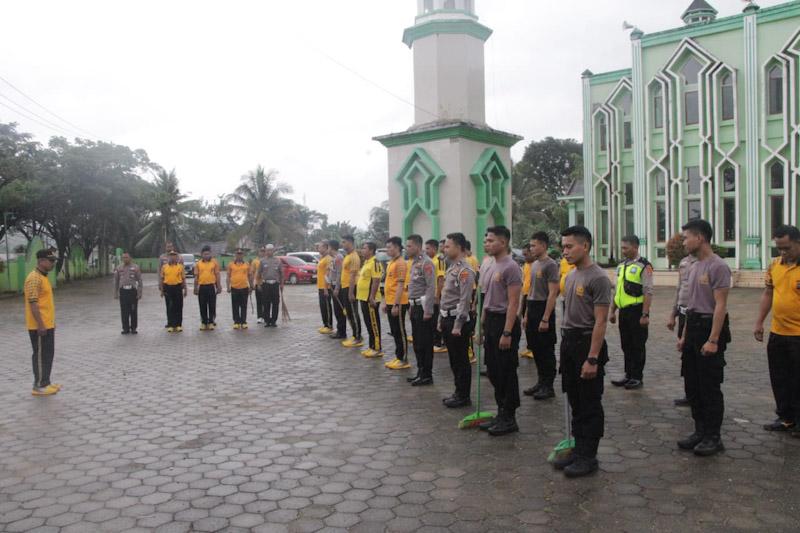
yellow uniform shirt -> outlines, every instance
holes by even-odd
[[[357,253],[354,251],[345,256],[342,267],[341,280],[341,288],[350,288],[350,278],[352,274],[356,274],[356,280],[361,267],[360,259]]]
[[[38,325],[31,311],[30,306],[31,303],[37,303],[41,317],[46,329],[53,329],[55,326],[55,310],[52,287],[47,276],[41,273],[38,269],[34,269],[27,277],[24,284],[25,311],[26,325],[28,330],[38,330]]]
[[[245,262],[238,263],[236,261],[229,263],[227,270],[231,288],[234,289],[246,289],[250,288],[249,276],[250,274],[250,265]]]
[[[260,258],[256,257],[250,263],[250,270],[251,274],[255,275],[256,272],[260,269],[260,265],[261,263]]]
[[[772,320],[771,332],[779,335],[792,336],[800,336],[800,266],[796,263],[784,263],[780,258],[776,258],[771,263],[766,274],[765,285],[773,289]]]
[[[328,254],[320,259],[317,268],[317,288],[321,290],[328,288],[327,282],[326,280],[330,266],[331,258]]]
[[[559,294],[563,295],[565,288],[565,282],[567,274],[577,267],[574,265],[570,265],[563,257],[560,262],[559,268],[560,276],[560,292]]]
[[[382,277],[383,269],[380,263],[373,257],[364,262],[361,268],[357,284],[356,298],[360,301],[368,301],[373,283],[379,286]],[[380,301],[381,293],[377,290],[375,297],[376,302]]]
[[[523,283],[521,293],[524,299],[529,294],[531,282],[531,263],[525,262],[523,269]]]
[[[473,285],[473,290],[477,289],[477,276],[480,270],[480,266],[477,259],[474,255],[471,255],[465,258],[467,262],[475,274],[476,281]]]
[[[196,263],[195,268],[197,279],[199,285],[211,285],[216,284],[217,279],[217,275],[219,271],[219,266],[215,259],[212,258],[208,261],[201,260]]]
[[[395,305],[397,288],[399,280],[404,280],[403,287],[403,293],[401,297],[400,303],[404,305],[409,303],[407,287],[407,273],[409,270],[406,262],[401,258],[397,258],[389,263],[386,270],[385,291],[385,301],[387,305]]]
[[[178,263],[173,265],[169,264],[165,264],[162,268],[162,277],[164,285],[181,285],[184,281],[184,266]]]

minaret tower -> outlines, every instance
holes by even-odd
[[[474,250],[481,251],[480,240],[486,227],[495,224],[511,225],[511,168],[510,149],[522,137],[492,129],[486,124],[485,106],[484,44],[493,31],[478,22],[473,0],[417,0],[418,12],[414,25],[405,30],[402,41],[413,50],[414,57],[414,93],[415,123],[406,131],[375,138],[388,148],[389,169],[390,232],[403,237],[417,232],[425,238],[443,238],[449,232],[462,231],[475,244]]]

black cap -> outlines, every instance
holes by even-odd
[[[209,245],[205,245],[204,247],[203,245],[201,252],[211,251],[211,247]]]
[[[42,259],[48,259],[54,261],[58,258],[56,256],[51,250],[47,249],[43,249],[38,251],[37,250],[36,256],[37,260]]]

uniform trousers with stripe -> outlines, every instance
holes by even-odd
[[[323,289],[319,289],[318,292],[319,304],[322,321],[324,327],[331,329],[333,322],[332,318],[333,312],[330,291]]]
[[[353,300],[351,302],[350,296],[352,288],[348,287],[343,287],[340,289],[339,296],[340,302],[344,310],[352,332],[352,336],[357,339],[362,339],[361,322],[358,305],[357,301]]]
[[[29,334],[33,350],[32,359],[32,364],[34,379],[33,388],[40,388],[46,387],[51,384],[50,378],[54,357],[54,329],[48,329],[43,336],[38,335],[37,330],[29,330]]]
[[[390,331],[395,343],[395,357],[401,361],[405,361],[408,350],[408,343],[405,324],[406,315],[408,310],[408,304],[401,304],[399,315],[394,317],[392,310],[396,305],[387,305],[386,308]]]
[[[376,351],[381,351],[381,325],[378,307],[378,304],[372,305],[367,301],[359,300],[360,305],[369,338],[369,348]]]

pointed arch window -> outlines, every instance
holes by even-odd
[[[652,107],[653,123],[654,128],[659,129],[663,127],[663,96],[661,84],[655,86],[653,93],[653,103]]]
[[[684,81],[684,88],[683,92],[684,98],[684,119],[685,125],[694,125],[699,123],[699,103],[698,84],[699,74],[703,67],[696,58],[692,56],[686,60],[680,71]]]
[[[632,94],[629,92],[625,92],[620,99],[620,106],[623,112],[623,149],[631,149],[633,144],[632,131],[632,117],[631,113],[632,105]]]
[[[769,207],[771,227],[770,230],[773,230],[784,223],[784,209],[785,205],[784,198],[784,166],[782,162],[776,161],[770,166],[769,173]]]
[[[599,134],[598,132],[599,144],[600,144],[599,149],[600,152],[605,152],[607,144],[607,125],[605,115],[599,115],[598,126]]]
[[[727,74],[723,76],[721,83],[721,96],[722,120],[733,120],[735,115],[734,104],[734,93],[733,78],[731,74]]]
[[[783,76],[784,78],[783,68],[779,65],[774,65],[768,72],[768,110],[770,115],[783,114]]]

